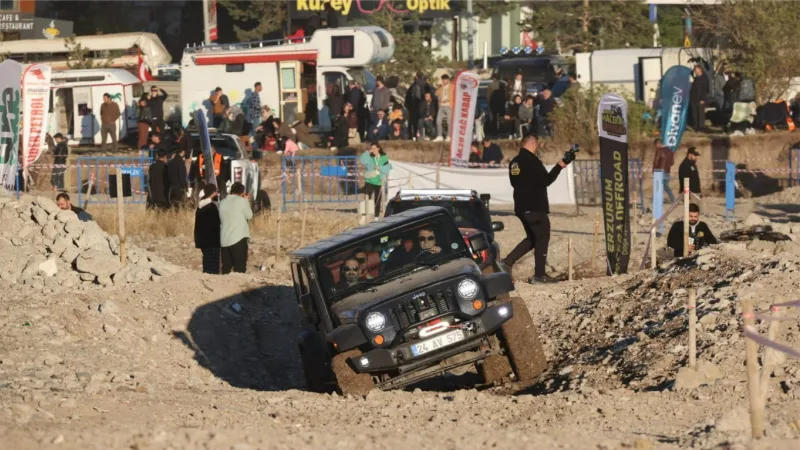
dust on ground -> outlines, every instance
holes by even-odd
[[[272,227],[254,232],[248,273],[219,276],[199,274],[200,255],[187,232],[167,237],[133,237],[134,271],[76,262],[85,253],[109,264],[119,250],[113,238],[85,223],[78,237],[73,216],[60,217],[43,198],[2,199],[0,217],[22,221],[26,239],[0,234],[0,272],[20,275],[0,277],[2,313],[0,330],[0,448],[150,449],[407,448],[563,448],[574,449],[749,448],[749,419],[741,331],[741,299],[752,298],[763,311],[773,302],[792,299],[800,284],[800,260],[795,243],[729,243],[702,251],[697,257],[677,262],[661,258],[658,268],[613,277],[581,278],[604,271],[600,247],[591,271],[596,209],[554,208],[548,270],[553,276],[565,274],[567,239],[572,237],[579,280],[551,285],[528,285],[522,281],[533,272],[530,256],[516,266],[517,292],[526,302],[537,324],[551,367],[534,386],[520,390],[512,384],[471,387],[469,374],[405,391],[377,392],[360,399],[305,392],[294,339],[302,325],[284,258],[274,256],[277,240]],[[768,435],[753,448],[797,448],[800,435],[800,363],[791,360],[782,362],[769,382]],[[796,240],[792,213],[769,216],[766,202],[726,223],[710,203],[706,218],[715,232],[769,220]],[[691,287],[698,289],[698,357],[701,373],[686,375],[686,296]],[[352,213],[319,214],[305,240],[317,239],[352,220]],[[506,230],[497,234],[504,254],[524,235],[516,217],[499,209],[494,218],[505,222]],[[299,214],[284,214],[281,247],[284,252],[300,244]],[[644,250],[649,215],[640,220],[630,268],[637,268]],[[778,340],[797,347],[800,336],[798,322],[783,321]]]

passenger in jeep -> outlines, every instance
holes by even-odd
[[[434,254],[437,254],[441,252],[441,247],[437,246],[436,238],[434,230],[429,228],[425,228],[418,231],[418,241],[422,252],[430,252]]]
[[[358,261],[360,268],[360,279],[370,280],[374,278],[370,273],[368,262],[368,253],[364,250],[360,249],[354,254],[354,258]]]

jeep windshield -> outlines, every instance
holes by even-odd
[[[319,259],[318,270],[321,285],[330,303],[334,303],[350,293],[369,288],[422,267],[441,264],[449,260],[468,255],[467,245],[450,218],[442,215],[435,215],[424,220],[415,222],[381,233],[377,233],[360,241],[324,255]]]
[[[551,61],[547,58],[533,58],[529,59],[522,59],[506,60],[498,63],[495,70],[499,75],[501,80],[505,80],[509,78],[514,79],[518,71],[521,71],[525,82],[530,83],[534,82],[549,85],[555,81],[555,71]]]
[[[484,231],[491,231],[491,223],[487,213],[482,203],[478,201],[431,201],[427,200],[413,201],[390,201],[387,206],[386,216],[388,216],[400,213],[414,208],[418,208],[428,206],[435,206],[442,207],[448,210],[455,220],[456,226],[460,228],[472,228]]]

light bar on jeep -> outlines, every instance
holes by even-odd
[[[424,200],[440,200],[445,198],[449,198],[454,201],[462,200],[463,201],[468,201],[477,197],[477,192],[473,190],[463,189],[456,190],[450,189],[421,189],[417,190],[400,190],[395,197],[395,201],[411,200],[415,201]]]

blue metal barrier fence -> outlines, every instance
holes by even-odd
[[[574,160],[575,194],[577,204],[583,206],[602,205],[602,195],[600,173],[600,160]],[[643,182],[642,163],[640,159],[629,159],[629,186],[637,192],[637,204],[640,209],[644,210]]]
[[[146,204],[148,183],[147,176],[147,170],[151,160],[146,157],[78,157],[77,162],[78,205],[83,205],[83,195],[89,195],[92,203],[116,203],[116,199],[112,199],[109,195],[109,175],[115,175],[117,166],[122,168],[122,173],[130,175],[132,196],[124,198],[125,204]],[[92,179],[92,190],[95,194],[88,192],[89,179]]]
[[[281,162],[281,187],[284,211],[289,204],[316,203],[340,204],[345,203],[357,203],[363,185],[362,168],[357,156],[303,156],[305,157],[283,158]]]

